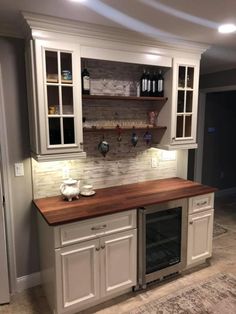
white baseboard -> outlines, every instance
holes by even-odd
[[[224,196],[232,194],[236,194],[236,187],[231,188],[222,190],[220,190],[215,192],[215,196],[218,197]]]
[[[24,290],[35,286],[40,285],[41,280],[40,276],[40,272],[35,272],[37,273],[32,273],[32,274],[20,277],[17,278],[16,289],[17,292],[20,292]]]

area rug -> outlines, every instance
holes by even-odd
[[[236,314],[236,277],[230,274],[226,274],[220,273],[199,284],[194,285],[180,290],[177,292],[161,298],[157,300],[151,301],[137,308],[125,313],[128,314],[214,314]]]
[[[220,225],[221,224],[214,223],[213,230],[213,237],[214,237],[218,236],[227,232],[227,229]]]

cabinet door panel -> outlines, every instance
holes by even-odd
[[[190,265],[194,263],[205,259],[211,256],[212,252],[212,245],[213,223],[213,209],[207,211],[195,214],[189,215],[188,234],[188,252],[187,265]]]
[[[172,141],[171,145],[181,145],[196,144],[196,134],[197,112],[198,85],[199,67],[199,60],[186,60],[177,58],[174,60],[173,71],[173,88],[172,93],[173,95],[172,100],[173,112],[171,132],[171,137]]]
[[[59,312],[65,311],[68,309],[78,308],[98,299],[99,295],[99,252],[95,249],[100,247],[98,239],[93,241],[88,241],[79,245],[76,245],[61,249],[56,250],[56,266],[58,305]]]
[[[36,109],[39,123],[38,128],[38,143],[41,145],[35,153],[42,155],[70,153],[78,153],[82,151],[80,143],[82,143],[82,112],[80,82],[80,75],[74,75],[80,73],[80,46],[76,44],[51,42],[40,40],[35,40],[35,60],[37,84],[36,83],[37,97],[37,104]],[[55,128],[54,122],[57,124]]]
[[[120,233],[105,237],[101,239],[101,255],[102,261],[101,265],[103,277],[102,278],[102,295],[106,296],[133,286],[136,284],[136,279],[137,247],[136,249],[137,243],[136,229],[129,231]]]

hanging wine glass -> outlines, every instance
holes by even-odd
[[[119,144],[120,147],[120,143],[122,140],[121,134],[122,130],[121,127],[117,124],[116,128],[118,136],[117,134],[117,140]]]
[[[143,137],[145,142],[146,142],[146,145],[149,145],[150,144],[152,139],[152,135],[149,131],[149,128],[147,128],[147,130],[144,135]]]
[[[135,129],[133,126],[133,132],[131,138],[131,142],[134,148],[136,146],[138,141],[138,137],[136,133],[135,134]]]
[[[109,151],[109,144],[106,140],[105,142],[105,138],[103,134],[102,140],[98,145],[98,149],[101,154],[105,157],[106,155]]]

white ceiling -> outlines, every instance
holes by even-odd
[[[218,25],[222,23],[236,23],[236,0],[85,0],[81,3],[73,2],[69,0],[0,0],[0,30],[7,29],[12,33],[19,33],[21,20],[21,16],[20,11],[26,11],[81,21],[110,26],[128,28],[146,34],[151,37],[159,38],[162,36],[171,40],[172,37],[208,44],[212,47],[203,55],[201,63],[201,73],[213,72],[225,69],[236,68],[236,33],[226,35],[218,34],[217,29]]]

